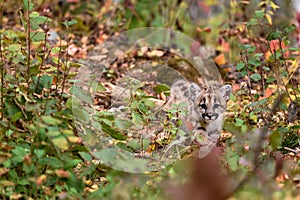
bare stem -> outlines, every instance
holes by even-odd
[[[26,16],[27,30],[26,44],[27,48],[27,83],[29,84],[31,74],[30,71],[30,65],[31,51],[30,53],[31,49],[31,45],[30,32],[30,0],[28,0],[27,3],[27,9],[26,13],[27,12]]]
[[[56,80],[55,94],[57,95],[58,93],[59,76],[60,68],[61,64],[61,60],[62,46],[62,41],[60,38],[60,47],[58,57],[57,71]]]
[[[282,44],[282,40],[283,39],[279,38],[279,44],[281,55],[282,58],[284,63],[285,69],[288,74],[288,78],[287,81],[288,79],[287,83],[284,83],[282,80],[284,86],[287,94],[289,98],[291,101],[292,103],[292,98],[290,96],[288,92],[288,90],[286,86],[286,84],[288,84],[288,83],[290,79],[290,78],[293,74],[290,73],[288,69],[287,63],[283,50]],[[294,94],[297,94],[294,88],[295,87],[291,87],[292,91],[293,89]]]
[[[2,50],[2,33],[0,33],[0,60],[1,76],[1,108],[3,111],[4,107],[4,60]],[[4,24],[2,22],[2,5],[0,5],[0,24]],[[1,121],[3,118],[3,112],[0,117]]]
[[[247,51],[246,54],[244,56],[244,61],[246,69],[247,75],[247,81],[246,81],[249,94],[251,102],[253,100],[252,96],[251,87],[250,72],[249,74],[248,62]]]
[[[44,38],[43,45],[43,51],[45,54],[45,55],[42,56],[42,58],[40,68],[40,73],[41,71],[41,70],[44,64],[46,58],[46,53],[47,49],[46,47],[47,41],[47,35],[46,33]],[[37,92],[40,81],[41,76],[38,76],[38,81],[37,79],[36,87],[35,91]]]
[[[68,66],[69,58],[68,50],[69,44],[69,28],[67,25],[66,29],[67,27],[67,43],[66,52],[65,67],[66,71],[63,71],[63,77],[62,88],[60,98],[62,99],[64,91],[66,79],[69,73],[71,67]]]

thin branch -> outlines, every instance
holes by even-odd
[[[279,44],[281,55],[282,58],[284,63],[285,69],[288,74],[288,76],[287,80],[288,80],[285,84],[284,81],[282,81],[287,93],[289,98],[291,101],[292,103],[292,98],[290,96],[288,92],[288,90],[286,86],[286,83],[287,85],[289,81],[293,74],[289,74],[291,73],[289,72],[285,56],[283,50],[282,44],[282,40],[281,38],[277,39],[279,40]],[[293,89],[294,94],[297,94],[294,88],[295,87],[291,87],[292,91]]]
[[[284,147],[284,149],[289,151],[297,155],[300,151],[299,150],[295,150],[288,147]]]
[[[47,49],[46,44],[47,46],[47,31],[44,32],[46,32],[43,43],[43,52],[44,54],[42,56],[41,63],[39,69],[40,67],[39,71],[41,72],[43,70],[41,70],[44,64],[46,57],[46,53]],[[38,76],[36,87],[35,92],[37,92],[40,81],[41,76]]]
[[[27,35],[26,39],[27,53],[27,83],[29,84],[31,74],[30,73],[30,66],[31,62],[30,61],[31,55],[30,50],[31,52],[31,46],[30,29],[30,25],[31,27],[30,22],[30,0],[28,0],[27,3],[26,19],[27,27]]]
[[[245,54],[243,59],[245,64],[247,75],[247,81],[246,81],[249,94],[251,102],[253,100],[252,96],[251,87],[251,81],[248,65],[248,59],[247,54]]]
[[[60,42],[59,47],[60,45],[58,55],[57,71],[56,78],[55,93],[57,96],[58,92],[59,76],[59,75],[61,63],[61,59],[62,55],[61,57],[62,51],[62,40],[60,37]]]
[[[4,61],[2,49],[2,33],[0,33],[0,60],[1,76],[1,109],[4,110]],[[0,24],[3,24],[2,17],[2,13],[3,9],[2,5],[0,5]],[[1,121],[2,120],[4,116],[3,117],[3,112],[0,117]]]
[[[66,54],[65,65],[66,73],[64,70],[63,73],[62,90],[61,91],[60,98],[61,100],[64,92],[64,91],[66,79],[69,73],[70,67],[68,67],[69,57],[68,51],[69,45],[69,28],[67,25],[67,39]]]

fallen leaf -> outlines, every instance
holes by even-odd
[[[226,64],[226,59],[224,54],[222,52],[221,54],[215,57],[214,60],[216,64],[220,66]]]

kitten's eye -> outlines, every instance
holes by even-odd
[[[214,104],[214,108],[216,109],[222,106],[219,104]]]
[[[200,104],[199,107],[201,107],[203,109],[207,109],[207,108],[206,104]]]

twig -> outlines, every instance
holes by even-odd
[[[284,147],[284,149],[294,153],[296,154],[300,153],[300,151],[299,150],[295,150],[288,147]]]
[[[1,76],[1,109],[4,110],[4,60],[2,50],[2,33],[0,33],[0,60]],[[2,22],[2,3],[0,6],[0,24],[4,24]],[[3,112],[0,117],[1,121],[3,118]]]
[[[247,54],[245,54],[243,59],[243,56],[242,58],[244,61],[246,69],[247,75],[247,81],[246,81],[249,94],[251,102],[253,99],[252,99],[251,84],[250,75],[248,67],[248,59]],[[241,57],[242,55],[244,53],[241,53]]]
[[[62,47],[62,40],[60,37],[60,43],[59,47],[60,46],[58,54],[58,58],[57,69],[56,80],[55,91],[55,95],[59,94],[58,93],[59,76],[59,75],[61,63],[61,59]]]
[[[279,45],[282,59],[284,63],[285,69],[288,74],[288,78],[286,83],[285,85],[284,81],[282,81],[287,93],[289,98],[291,101],[292,103],[292,99],[289,94],[286,86],[290,80],[290,76],[291,77],[293,76],[293,72],[291,75],[288,69],[287,62],[286,64],[286,59],[284,55],[282,44],[281,45],[282,41],[280,37],[278,40],[279,40]],[[294,94],[297,94],[294,88],[295,87],[291,87],[292,91],[293,89]]]
[[[30,54],[31,49],[31,45],[30,30],[30,0],[28,0],[27,3],[26,17],[27,29],[26,45],[27,47],[27,82],[29,85],[30,77],[30,67],[31,61],[30,63],[31,52]]]
[[[68,75],[71,68],[72,67],[68,66],[69,58],[68,50],[69,46],[69,28],[67,25],[67,39],[66,54],[65,64],[66,72],[64,70],[63,73],[62,90],[61,91],[60,97],[61,101],[63,96],[65,85],[66,79]]]
[[[46,52],[47,48],[46,46],[47,42],[47,33],[46,33],[44,38],[43,49],[44,53]],[[41,71],[41,70],[44,64],[46,57],[47,56],[43,55],[41,60],[40,69],[40,73]],[[37,92],[40,81],[41,75],[40,77],[39,75],[37,80],[35,92]],[[46,23],[47,19],[46,21],[43,23]],[[46,29],[45,32],[47,32]]]

